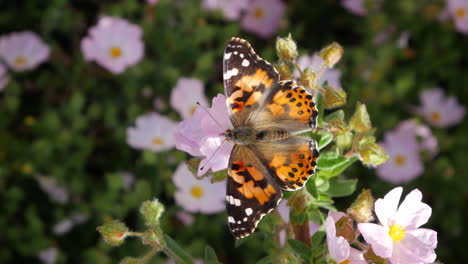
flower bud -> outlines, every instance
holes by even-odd
[[[118,246],[122,244],[125,239],[127,235],[128,229],[125,225],[125,224],[121,222],[118,220],[114,220],[105,224],[97,228],[98,232],[102,235],[103,239],[108,243],[113,246]]]
[[[352,132],[348,131],[343,132],[345,133],[339,134],[336,138],[336,145],[341,149],[347,149],[351,147],[352,145],[353,140],[353,136]]]
[[[323,101],[325,109],[331,109],[335,108],[340,107],[346,104],[347,95],[346,94],[344,90],[340,89],[338,90],[330,86],[326,86],[323,90],[324,101]]]
[[[313,90],[318,89],[318,87],[315,87],[317,78],[317,75],[315,71],[313,71],[310,67],[306,67],[308,68],[305,68],[301,77],[301,85],[302,83],[305,87],[306,88],[308,87]]]
[[[292,38],[290,33],[287,38],[278,38],[276,44],[276,49],[279,59],[282,61],[286,60],[287,61],[293,61],[298,55],[297,46],[294,40]]]
[[[275,67],[278,71],[279,72],[282,79],[289,79],[291,76],[291,68],[289,63],[284,61],[282,61],[275,65]]]
[[[369,222],[373,220],[373,212],[372,214],[374,203],[374,199],[372,195],[370,190],[368,190],[364,189],[359,195],[352,205],[348,208],[347,213],[349,216],[355,220],[360,223],[365,223]]]
[[[358,102],[356,108],[355,112],[350,121],[349,122],[350,128],[354,131],[360,132],[363,133],[368,132],[372,127],[369,114],[368,113],[365,105]]]
[[[144,216],[145,220],[145,224],[148,226],[153,226],[159,224],[159,219],[163,213],[164,211],[164,207],[162,203],[161,203],[156,199],[152,200],[154,201],[145,201],[140,208],[140,213]]]
[[[319,56],[323,59],[328,68],[333,68],[336,63],[340,60],[344,52],[343,47],[334,41],[333,43],[323,49],[319,52]]]
[[[368,166],[375,167],[389,160],[389,156],[387,155],[386,151],[377,144],[375,142],[375,138],[373,137],[369,137],[369,138],[361,140],[358,147],[357,151],[360,159],[363,164]]]
[[[336,227],[336,235],[337,237],[341,236],[345,238],[346,240],[350,242],[354,241],[355,237],[356,237],[356,233],[354,229],[353,223],[351,218],[347,216],[344,216],[338,220],[335,225]]]

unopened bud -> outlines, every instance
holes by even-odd
[[[290,33],[287,38],[278,38],[276,44],[276,49],[279,59],[283,61],[285,60],[288,61],[293,61],[298,55],[297,46],[294,40],[292,38]]]
[[[369,222],[373,220],[373,213],[372,213],[374,205],[374,199],[372,195],[370,190],[368,190],[364,189],[359,195],[352,205],[348,208],[347,213],[350,217],[354,219],[358,222],[361,223],[365,223]]]
[[[364,133],[370,130],[372,127],[369,114],[368,113],[365,105],[358,102],[356,108],[355,112],[350,121],[349,122],[350,128],[354,131]]]
[[[344,216],[338,220],[335,225],[336,227],[336,236],[338,237],[343,236],[347,241],[351,242],[355,240],[356,234],[355,230],[354,229],[353,222],[351,218],[347,216]]]
[[[319,52],[319,56],[323,59],[328,68],[333,68],[336,63],[340,60],[344,52],[343,47],[334,41],[333,43],[323,49]]]
[[[338,135],[336,138],[336,145],[341,149],[347,149],[351,147],[352,146],[353,138],[353,133],[348,131]]]
[[[161,203],[156,199],[152,200],[154,201],[145,201],[140,208],[140,213],[144,216],[145,220],[145,224],[148,226],[153,226],[159,224],[159,219],[164,211],[164,207],[162,203]]]
[[[306,68],[305,68],[301,77],[301,80],[304,85],[304,86],[308,87],[313,90],[318,89],[318,87],[316,87],[317,73],[309,67],[308,67]]]
[[[326,86],[323,90],[324,101],[323,101],[325,109],[331,109],[335,108],[340,107],[346,104],[347,95],[346,94],[344,90],[340,89],[336,89],[330,86]]]
[[[365,165],[373,167],[380,165],[390,159],[389,158],[389,157],[384,149],[377,144],[375,142],[375,138],[373,137],[369,137],[371,138],[361,140],[358,147],[358,151],[359,157],[362,163]]]
[[[363,255],[367,263],[380,264],[386,264],[388,263],[387,259],[381,258],[383,257],[378,256],[373,252],[372,248],[369,248]]]
[[[291,67],[289,63],[284,61],[282,61],[274,66],[277,66],[275,67],[278,71],[279,72],[282,79],[289,79],[291,76]]]
[[[110,222],[109,222],[97,228],[98,232],[102,235],[103,239],[108,243],[113,246],[118,246],[122,244],[125,239],[127,235],[128,229],[125,225],[125,224],[119,221],[120,220],[115,220]]]

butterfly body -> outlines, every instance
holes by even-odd
[[[272,65],[258,56],[247,41],[239,38],[232,38],[225,49],[223,74],[227,106],[233,128],[227,130],[224,134],[226,140],[235,143],[229,159],[226,201],[228,216],[228,225],[234,237],[239,238],[244,237],[252,233],[263,216],[267,214],[277,206],[282,197],[282,190],[292,191],[301,188],[315,171],[316,162],[319,156],[315,140],[297,135],[314,129],[318,113],[312,95],[293,81],[279,81],[279,75]]]

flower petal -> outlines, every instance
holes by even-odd
[[[388,229],[382,226],[376,224],[368,223],[358,223],[358,228],[365,240],[371,245],[374,252],[379,256],[383,258],[387,258],[392,255],[393,247],[393,242],[388,233]]]
[[[379,220],[384,226],[388,226],[389,225],[388,220],[396,213],[398,205],[403,189],[402,187],[397,187],[395,188],[385,195],[383,199],[379,198],[375,203],[375,212]]]
[[[426,204],[421,202],[422,194],[417,188],[407,195],[402,203],[399,207],[395,217],[395,222],[402,226],[406,229],[415,229],[422,225],[426,223],[431,215],[432,211],[431,207]]]

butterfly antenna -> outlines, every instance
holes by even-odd
[[[200,167],[200,170],[204,170],[205,165],[209,163],[209,162],[214,156],[218,151],[224,143],[226,140],[225,138],[218,147],[213,153],[210,157],[206,162],[204,166]]]
[[[219,127],[225,131],[226,130],[228,130],[222,126],[213,116],[208,110],[197,101],[196,104],[202,108],[213,120],[217,123]]]

